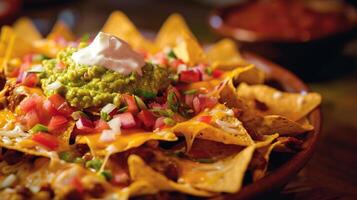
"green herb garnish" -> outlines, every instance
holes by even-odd
[[[77,120],[81,118],[81,117],[88,118],[88,117],[84,112],[80,111],[76,111],[72,113],[71,116],[74,120]]]
[[[174,113],[171,109],[166,109],[154,108],[150,110],[154,115],[154,116],[158,117],[162,116],[167,117],[171,117],[175,114]]]
[[[111,120],[111,116],[107,113],[105,112],[101,112],[100,114],[100,118],[106,121],[107,121]]]
[[[101,167],[103,162],[101,161],[103,160],[97,159],[92,159],[94,160],[87,161],[85,165],[88,169],[89,168],[96,170],[94,171],[99,171]]]
[[[208,67],[205,69],[205,73],[210,76],[211,76],[213,71],[212,68]]]
[[[121,108],[117,111],[120,113],[121,113],[125,112],[128,108],[128,106],[125,106]]]
[[[167,54],[168,57],[174,59],[178,58],[177,57],[173,50],[171,49]]]
[[[136,103],[141,110],[146,110],[147,108],[147,107],[143,100],[139,97],[135,95],[134,94],[134,98],[136,102]]]
[[[29,132],[33,134],[39,132],[48,132],[48,127],[41,124],[36,124],[35,126],[31,128]]]
[[[177,112],[178,112],[179,108],[179,104],[178,97],[177,98],[176,93],[172,92],[170,92],[167,97],[167,101],[169,106],[172,111]]]
[[[183,93],[186,95],[192,95],[197,93],[198,91],[195,89],[190,89],[192,90],[188,90]]]
[[[108,170],[104,170],[99,174],[102,176],[108,181],[110,181],[112,178],[113,177],[111,172]]]
[[[171,118],[167,117],[165,118],[163,119],[165,120],[163,120],[166,125],[173,126],[176,124],[176,121]]]
[[[64,152],[59,152],[59,157],[60,159],[65,161],[68,162],[72,162],[74,158],[73,159],[73,155],[72,153],[67,151],[62,151]]]

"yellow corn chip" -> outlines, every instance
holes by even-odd
[[[247,64],[247,63],[242,57],[238,50],[234,41],[230,39],[223,39],[213,45],[206,53],[208,61],[209,61],[213,68],[217,68],[225,70],[231,70],[237,67],[238,66],[243,66]]]
[[[15,57],[20,57],[26,54],[33,52],[34,50],[31,43],[30,43],[22,37],[19,35],[15,33],[14,29],[9,26],[3,26],[2,29],[1,41],[5,46],[5,58],[8,59]]]
[[[251,110],[255,110],[257,112],[261,115],[280,115],[285,117],[290,120],[295,121],[299,120],[304,117],[314,109],[321,103],[321,96],[316,93],[294,93],[282,92],[271,87],[263,85],[254,85],[250,86],[244,83],[241,83],[238,88],[237,91],[238,96],[243,99],[249,106]]]
[[[218,162],[210,164],[198,163],[186,160],[182,160],[181,166],[183,175],[179,179],[184,183],[186,183],[200,189],[209,191],[214,192],[222,192],[233,193],[237,192],[241,189],[245,172],[247,169],[255,149],[255,145],[252,145],[247,147],[240,152],[234,156],[230,157]]]
[[[124,40],[130,44],[134,49],[139,50],[145,50],[151,53],[153,53],[157,51],[157,49],[153,43],[145,39],[130,20],[123,12],[119,11],[114,11],[110,16],[104,25],[102,29],[103,32],[114,35]]]
[[[283,136],[286,135],[297,135],[309,131],[313,130],[313,126],[309,124],[300,124],[296,122],[290,120],[282,116],[274,115],[268,115],[261,118],[257,117],[255,121],[251,121],[246,125],[252,128],[257,134],[262,135],[267,135],[271,134],[278,133]]]
[[[23,38],[30,43],[34,41],[42,39],[42,37],[30,19],[24,17],[19,19],[14,23],[13,28],[14,30],[17,35],[21,35],[25,34],[27,36]]]
[[[129,188],[131,196],[143,195],[148,194],[155,194],[161,191],[177,191],[192,195],[201,196],[211,196],[214,194],[209,192],[199,190],[194,188],[188,184],[182,184],[174,182],[167,178],[163,175],[157,172],[149,166],[145,164],[145,163],[140,157],[135,155],[131,155],[128,159],[128,162],[130,175],[134,183]]]
[[[173,50],[177,57],[181,59],[190,65],[193,65],[206,62],[206,57],[201,46],[200,45],[194,38],[190,37],[184,37],[186,36],[179,38],[178,38],[176,47],[175,45],[173,49]]]
[[[177,42],[179,38],[186,37],[190,38],[193,40],[197,42],[197,40],[192,33],[188,27],[184,19],[180,14],[174,13],[169,16],[164,23],[160,29],[157,35],[155,42],[155,44],[162,48],[169,47],[173,47],[177,45]]]
[[[65,23],[62,21],[57,21],[52,30],[48,35],[46,39],[55,40],[62,37],[63,38],[67,41],[74,41],[75,39],[75,37],[73,33],[66,23]]]
[[[195,138],[210,140],[227,144],[233,144],[243,146],[248,146],[254,144],[254,142],[251,138],[248,133],[240,122],[235,118],[228,115],[229,111],[228,111],[226,106],[222,104],[218,104],[218,105],[208,112],[204,112],[195,117],[190,120],[176,124],[171,130],[176,133],[184,134],[187,144],[187,149],[190,150],[192,144]],[[206,123],[201,122],[196,119],[203,115],[212,115],[213,121],[222,123],[214,126]],[[226,124],[225,120],[230,120],[228,121],[236,126],[229,127],[221,126],[221,124]]]

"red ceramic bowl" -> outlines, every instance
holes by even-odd
[[[231,26],[226,22],[225,18],[230,12],[234,12],[246,4],[254,3],[256,1],[249,1],[246,3],[233,5],[214,9],[209,16],[208,23],[213,31],[220,36],[233,38],[238,42],[242,50],[253,52],[278,63],[297,74],[306,81],[312,81],[323,80],[331,78],[336,78],[336,76],[345,74],[353,70],[354,62],[354,58],[345,55],[343,50],[346,44],[357,38],[357,9],[352,6],[347,5],[345,9],[349,13],[351,25],[345,29],[340,31],[325,35],[319,38],[314,38],[302,41],[298,38],[295,39],[273,38],[266,35],[239,27]],[[246,22],[249,23],[249,17]]]
[[[320,108],[316,108],[309,116],[310,123],[315,127],[315,130],[307,134],[304,144],[304,149],[294,155],[287,161],[274,170],[269,172],[269,174],[260,180],[251,184],[244,186],[241,191],[235,194],[226,194],[211,198],[212,200],[221,199],[227,200],[236,199],[242,200],[251,199],[256,199],[265,195],[281,190],[291,179],[295,177],[297,173],[301,170],[311,157],[315,148],[321,128],[321,117]],[[279,84],[285,91],[294,92],[309,91],[308,87],[296,76],[287,70],[261,57],[251,53],[244,53],[244,58],[249,62],[255,65],[266,73],[267,79]]]

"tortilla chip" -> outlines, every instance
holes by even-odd
[[[28,42],[31,43],[34,41],[42,39],[42,37],[41,35],[35,26],[29,18],[23,17],[19,19],[14,23],[13,28],[16,34],[19,35],[25,35],[27,36],[23,38]]]
[[[181,182],[186,183],[195,187],[196,188],[213,192],[222,192],[233,193],[237,192],[241,189],[245,172],[247,169],[255,149],[255,145],[252,145],[247,147],[243,150],[234,156],[230,157],[218,162],[210,164],[200,163],[189,161],[182,161],[180,166],[183,167],[182,172],[183,173],[180,179]]]
[[[248,108],[245,104],[238,96],[236,92],[236,89],[234,85],[243,82],[245,82],[249,84],[259,84],[263,82],[264,82],[264,78],[265,76],[263,72],[255,67],[254,65],[249,65],[247,66],[238,68],[230,72],[227,72],[226,79],[222,84],[223,84],[218,91],[219,93],[219,102],[226,105],[230,108],[237,108],[244,111],[248,110]]]
[[[47,35],[47,39],[51,40],[55,40],[59,38],[62,38],[66,40],[67,41],[73,41],[75,40],[75,36],[69,27],[65,22],[61,21],[57,21],[50,33]]]
[[[233,40],[229,39],[225,38],[227,39],[223,39],[216,43],[208,49],[207,53],[206,53],[208,61],[210,62],[212,67],[224,70],[232,70],[239,66],[243,66],[247,64],[247,62],[243,59],[236,46],[236,44]]]
[[[201,122],[196,119],[203,115],[209,115],[213,117],[212,121],[229,117],[226,113],[227,107],[222,104],[220,104],[208,112],[204,112],[193,118],[187,121],[176,124],[171,130],[176,133],[184,135],[186,139],[187,147],[187,151],[189,151],[195,138],[210,140],[227,144],[232,144],[244,146],[248,146],[254,144],[254,142],[248,133],[240,122],[236,118],[232,117],[232,120],[235,119],[234,123],[238,123],[238,126],[234,128],[234,133],[223,129],[216,125],[216,126],[202,122]]]
[[[244,82],[248,84],[261,84],[264,82],[265,76],[264,72],[257,68],[252,64],[249,65],[245,67],[241,67],[237,68],[236,69],[227,73],[226,77],[231,78],[233,81],[234,85],[238,85],[240,83]]]
[[[14,29],[8,26],[2,26],[1,37],[2,44],[5,45],[5,54],[4,56],[7,60],[14,57],[21,57],[26,54],[31,53],[34,51],[34,50],[31,43],[30,43],[23,37],[22,36],[15,33]]]
[[[259,155],[260,157],[260,159],[264,159],[264,165],[257,168],[253,169],[253,174],[252,172],[253,180],[254,182],[264,177],[266,174],[268,167],[268,166],[270,155],[272,151],[276,146],[280,144],[280,141],[277,141],[272,144],[271,145],[262,147],[257,149],[253,157],[252,162],[254,162],[255,156]],[[257,161],[260,162],[262,161]]]
[[[16,177],[15,185],[23,186],[29,189],[33,192],[31,199],[43,199],[44,196],[39,192],[43,186],[47,185],[51,187],[57,199],[66,199],[66,195],[74,189],[76,189],[73,184],[74,177],[80,183],[83,190],[89,190],[93,189],[95,185],[99,185],[104,189],[101,193],[103,199],[119,199],[115,193],[117,190],[100,176],[97,174],[77,164],[64,162],[57,159],[49,159],[41,157],[36,158],[25,156],[18,163],[11,165],[8,164],[4,161],[0,162],[0,176],[7,176],[11,174]],[[7,199],[19,199],[19,194],[15,192],[13,196],[11,196],[16,198],[4,198]],[[11,195],[8,192],[7,195]]]
[[[53,40],[38,40],[33,43],[33,45],[37,52],[43,54],[48,57],[51,58],[56,58],[58,52],[66,48],[66,47],[60,45]]]
[[[131,196],[136,196],[150,194],[155,194],[161,191],[178,191],[183,193],[192,195],[205,197],[214,195],[212,193],[204,191],[199,190],[194,188],[188,184],[182,184],[174,182],[167,178],[163,175],[157,172],[149,166],[145,164],[145,163],[139,156],[135,155],[131,155],[128,159],[128,163],[130,175],[131,178],[134,182],[129,188]]]
[[[140,146],[146,142],[151,140],[155,140],[174,141],[178,139],[175,134],[169,131],[164,130],[157,132],[147,132],[135,130],[131,130],[131,133],[126,133],[118,134],[115,140],[110,142],[102,142],[100,139],[101,134],[99,132],[98,134],[84,135],[77,136],[77,143],[87,143],[90,148],[93,155],[98,156],[103,156],[121,152]],[[110,149],[106,148],[110,146]]]
[[[155,42],[155,44],[161,48],[170,47],[172,48],[177,45],[179,39],[182,40],[182,37],[190,38],[192,40],[197,41],[192,32],[191,32],[184,19],[180,14],[174,13],[169,16],[161,27],[157,35]]]
[[[313,110],[321,103],[321,96],[316,93],[309,93],[305,94],[295,93],[282,92],[271,87],[263,85],[254,85],[250,86],[244,83],[241,83],[238,88],[237,91],[238,96],[244,100],[250,108],[258,113],[263,116],[268,115],[280,115],[285,117],[290,120],[295,121],[299,120],[306,116]],[[256,105],[261,104],[263,105]],[[258,108],[263,107],[265,108]]]
[[[313,125],[307,124],[301,124],[290,120],[285,117],[277,115],[268,115],[261,118],[255,118],[258,120],[248,122],[247,126],[251,127],[255,132],[256,133],[260,135],[268,135],[272,134],[277,133],[284,136],[289,135],[291,136],[296,135],[310,131],[314,129]]]
[[[114,35],[124,40],[130,44],[134,49],[139,50],[144,50],[149,52],[152,53],[156,52],[158,50],[156,46],[151,42],[145,39],[130,20],[123,12],[119,11],[114,11],[116,12],[112,12],[110,16],[107,20],[102,29],[103,32]]]
[[[191,37],[184,36],[182,37],[177,39],[177,45],[173,46],[173,50],[176,56],[184,61],[184,62],[190,64],[188,65],[193,65],[206,62],[206,57],[201,46],[200,45],[195,39]]]

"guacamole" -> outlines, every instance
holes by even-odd
[[[132,73],[128,75],[123,75],[100,66],[93,66],[81,65],[73,62],[71,58],[72,53],[76,51],[76,48],[71,48],[59,53],[56,59],[47,60],[43,61],[44,71],[40,74],[42,88],[47,96],[57,93],[61,94],[72,106],[81,109],[91,107],[97,107],[112,103],[116,105],[120,105],[121,99],[121,94],[125,93],[136,94],[140,96],[143,94],[156,95],[158,91],[166,88],[169,84],[169,72],[165,69],[155,65],[147,63],[142,69],[142,76],[136,73]],[[66,67],[61,67],[62,64]]]

